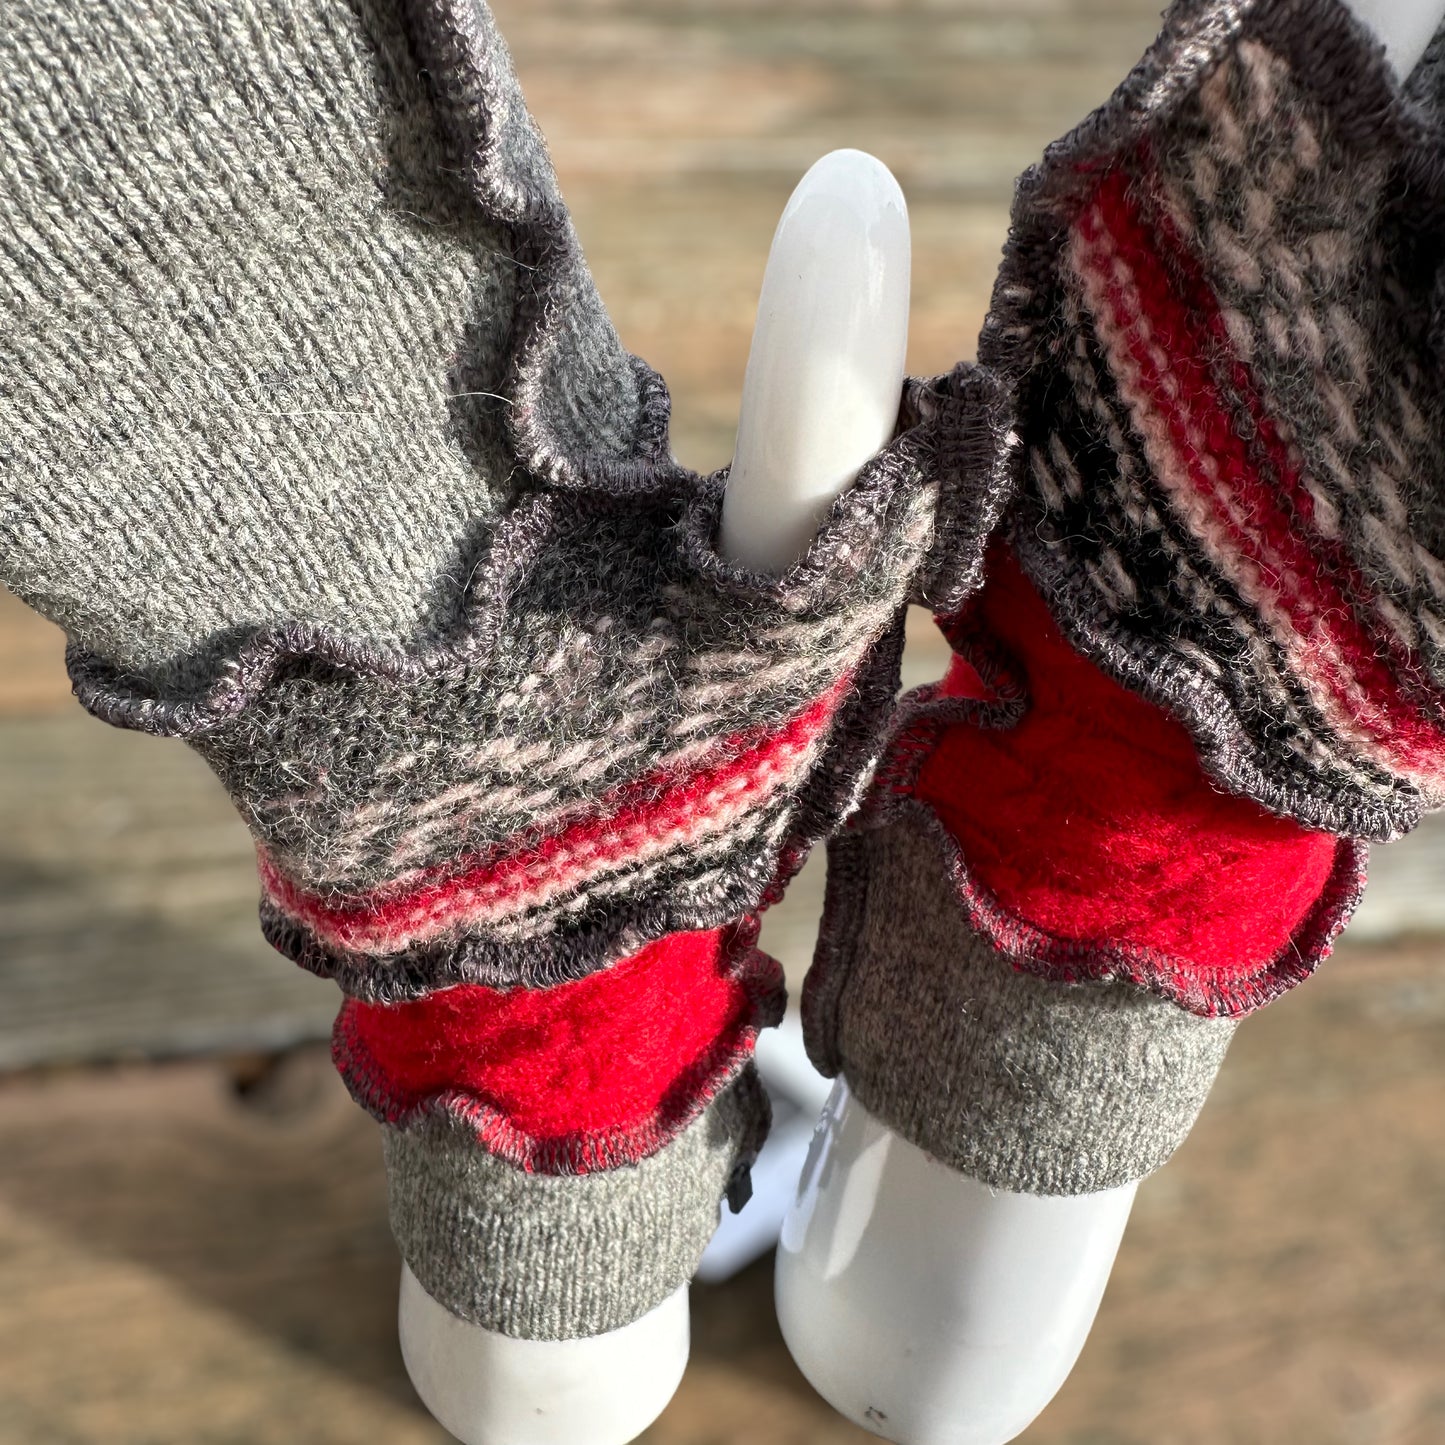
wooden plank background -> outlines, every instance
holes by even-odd
[[[69,703],[56,631],[0,597],[0,1445],[202,1445],[441,1441],[407,1387],[394,1344],[395,1275],[374,1127],[345,1098],[324,1057],[333,991],[273,958],[256,935],[249,843],[213,781],[185,748],[100,728]],[[662,369],[674,390],[678,454],[700,468],[727,460],[762,265],[776,216],[801,171],[828,148],[857,144],[889,162],[909,194],[915,249],[911,370],[934,372],[971,353],[1003,237],[1011,177],[1114,84],[1154,32],[1153,0],[500,0],[494,6],[552,150],[598,281],[628,345]],[[1445,841],[1437,828],[1386,854],[1349,946],[1314,984],[1244,1027],[1201,1124],[1177,1159],[1143,1190],[1095,1336],[1062,1396],[1025,1438],[1042,1445],[1418,1445],[1445,1439],[1445,977],[1437,935],[1445,926]],[[647,1438],[654,1445],[798,1445],[870,1438],[834,1418],[793,1370],[772,1323],[769,1267],[761,1264],[726,1286],[695,1291],[695,1359],[677,1400]],[[812,866],[766,932],[796,981],[810,951],[821,872]],[[938,672],[942,655],[920,616],[909,664],[916,680]]]
[[[445,1440],[412,1399],[394,1344],[396,1257],[388,1236],[376,1131],[346,1098],[320,1047],[265,1060],[193,1061],[13,1078],[0,1092],[0,1434],[6,1445],[411,1445]],[[1179,1156],[1144,1186],[1095,1330],[1073,1378],[1024,1439],[1032,1445],[1431,1445],[1445,1437],[1445,1164],[1440,1122],[1445,1115],[1445,979],[1434,947],[1356,953],[1244,1027],[1203,1117]],[[772,1319],[770,1264],[763,1262],[723,1286],[694,1288],[695,1357],[676,1400],[646,1437],[648,1445],[832,1445],[871,1438],[833,1416],[791,1366]]]

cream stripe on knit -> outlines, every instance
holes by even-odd
[[[1278,358],[1260,367],[1257,381],[1290,418],[1314,464],[1299,468],[1314,499],[1335,518],[1347,513],[1352,521],[1337,536],[1358,554],[1395,606],[1376,596],[1353,599],[1402,637],[1418,645],[1414,628],[1400,625],[1413,613],[1445,600],[1445,595],[1421,561],[1402,487],[1430,474],[1434,461],[1430,432],[1411,393],[1430,387],[1409,355],[1401,355],[1386,374],[1362,309],[1379,305],[1374,289],[1361,281],[1376,268],[1368,253],[1374,231],[1359,220],[1389,183],[1384,155],[1352,156],[1330,125],[1312,126],[1285,58],[1252,39],[1221,63],[1201,94],[1202,112],[1214,140],[1220,124],[1237,131],[1232,89],[1255,122],[1250,147],[1226,160],[1214,146],[1191,148],[1182,167],[1167,149],[1160,155],[1164,191],[1192,193],[1195,213],[1209,217],[1209,241],[1220,259],[1232,251],[1254,258],[1256,270],[1244,278],[1227,265],[1216,265],[1214,279],[1232,336],[1246,357]],[[1288,125],[1260,111],[1263,95],[1276,107],[1291,90]],[[1445,658],[1432,646],[1425,657],[1438,681],[1445,680]],[[1321,172],[1354,169],[1349,186],[1329,184]],[[1301,385],[1299,361],[1308,359],[1311,378]],[[1222,196],[1243,198],[1236,211],[1222,202]],[[1213,151],[1221,164],[1200,165]]]
[[[460,925],[481,926],[539,909],[563,895],[586,896],[593,881],[698,845],[704,840],[724,833],[736,840],[747,815],[766,809],[771,800],[797,783],[812,767],[822,743],[818,738],[778,749],[754,774],[720,783],[696,799],[689,799],[687,811],[671,825],[648,819],[612,829],[602,836],[585,838],[537,860],[522,872],[523,886],[514,872],[441,893],[432,903],[407,910],[404,917],[382,925],[365,916],[320,922],[300,918],[331,944],[348,951],[383,954],[403,951],[445,934]],[[283,897],[275,900],[287,912]]]
[[[737,879],[735,858],[740,846],[755,854],[775,855],[786,837],[792,820],[786,807],[775,804],[759,810],[744,820],[738,833],[705,841],[682,853],[675,850],[638,866],[613,874],[601,874],[576,893],[563,895],[542,909],[534,910],[489,929],[499,940],[522,941],[545,937],[596,904],[620,896],[637,895],[664,881],[674,906],[723,919],[738,912],[736,897]],[[695,872],[697,864],[720,859],[715,866]]]
[[[649,773],[685,768],[715,749],[722,719],[713,704],[725,703],[729,714],[748,713],[747,698],[756,697],[760,714],[767,698],[787,694],[815,693],[853,669],[884,616],[875,609],[864,609],[844,632],[808,626],[790,630],[797,640],[815,641],[827,634],[834,644],[830,653],[783,657],[769,664],[761,651],[731,653],[726,681],[720,668],[705,665],[697,670],[708,680],[683,685],[675,703],[682,714],[670,727],[674,737],[704,736],[658,757],[655,713],[650,707],[621,714],[603,738],[583,738],[559,749],[551,742],[524,746],[511,736],[499,738],[471,753],[451,786],[432,798],[411,802],[392,794],[359,806],[336,832],[331,881],[343,886],[352,869],[370,859],[364,846],[405,820],[415,820],[387,849],[392,869],[405,870],[427,864],[452,838],[474,849],[526,825],[549,830],[588,807],[591,800],[578,800],[576,785],[621,776],[625,763],[646,759]],[[655,673],[650,668],[628,691],[651,692]],[[512,783],[499,781],[509,776],[523,780]]]
[[[1378,778],[1367,770],[1352,750],[1332,747],[1300,709],[1285,680],[1269,640],[1260,634],[1255,616],[1235,603],[1201,574],[1188,554],[1170,542],[1165,524],[1149,500],[1149,490],[1116,402],[1102,394],[1092,353],[1087,347],[1072,348],[1065,370],[1079,402],[1108,441],[1116,466],[1108,473],[1115,502],[1134,525],[1147,530],[1150,547],[1161,547],[1169,553],[1176,581],[1199,616],[1215,613],[1225,619],[1247,653],[1249,675],[1272,717],[1290,724],[1285,733],[1288,748],[1300,757],[1339,771],[1367,792],[1377,786]],[[1218,676],[1222,667],[1215,657],[1176,638],[1172,644],[1176,651],[1188,651],[1196,667]],[[1075,294],[1067,292],[1063,310],[1072,334],[1079,335],[1086,323]],[[1055,433],[1060,451],[1064,446]]]
[[[633,759],[646,759],[648,775],[662,775],[700,766],[711,755],[724,762],[715,732],[658,756],[656,739],[648,735],[613,750],[599,750],[594,740],[583,740],[558,754],[544,745],[516,750],[519,761],[501,773],[523,773],[528,782],[497,785],[484,776],[456,785],[435,797],[412,806],[390,797],[367,804],[352,815],[352,826],[338,833],[330,870],[333,883],[343,884],[351,869],[371,858],[362,847],[404,818],[420,820],[398,835],[388,852],[394,884],[406,883],[414,871],[434,859],[448,839],[465,840],[472,850],[499,841],[524,827],[539,834],[556,832],[571,819],[583,817],[595,809],[595,798],[577,796],[575,789],[534,786],[544,779],[565,777],[569,782],[591,782],[618,771],[620,764]],[[704,713],[702,724],[716,724],[714,716]]]
[[[1423,768],[1405,761],[1390,740],[1396,731],[1390,714],[1370,698],[1326,632],[1325,619],[1303,593],[1301,582],[1259,535],[1247,503],[1236,496],[1182,397],[1177,399],[1176,412],[1200,468],[1211,484],[1208,498],[1197,487],[1189,463],[1176,449],[1166,421],[1158,412],[1130,343],[1133,337],[1149,348],[1163,377],[1168,375],[1170,358],[1154,336],[1128,264],[1120,254],[1097,207],[1070,237],[1068,260],[1092,316],[1118,386],[1156,476],[1178,512],[1209,557],[1265,621],[1321,713],[1335,730],[1383,765],[1438,788],[1445,777],[1445,758]],[[1245,556],[1213,511],[1211,499],[1239,529],[1255,537],[1264,555],[1260,562]],[[1312,617],[1308,631],[1301,631],[1285,607],[1287,596]],[[1132,305],[1115,304],[1113,289],[1134,300]]]
[[[1161,517],[1126,478],[1135,468],[1132,446],[1123,436],[1117,415],[1099,391],[1089,360],[1076,358],[1067,371],[1081,401],[1092,407],[1094,419],[1110,443],[1118,467],[1111,490],[1132,523],[1145,531],[1148,546],[1168,550],[1174,569],[1174,581],[1194,613],[1201,617],[1217,615],[1231,628],[1244,652],[1243,668],[1259,698],[1276,721],[1287,724],[1278,745],[1312,764],[1338,771],[1366,791],[1378,786],[1378,775],[1368,772],[1352,750],[1333,747],[1301,710],[1280,669],[1282,659],[1273,652],[1271,642],[1258,631],[1254,618],[1201,574],[1187,553],[1171,542]],[[1224,670],[1218,658],[1182,637],[1172,637],[1168,645],[1205,675],[1219,678]],[[1035,467],[1044,467],[1043,457],[1035,453]]]

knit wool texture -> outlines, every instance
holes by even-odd
[[[462,1118],[489,1152],[524,1168],[551,1174],[588,1174],[645,1159],[680,1131],[738,1076],[751,1057],[757,1030],[778,1022],[784,1006],[783,977],[775,961],[752,946],[756,926],[669,935],[610,968],[551,988],[496,990],[465,984],[394,1006],[347,1000],[335,1027],[333,1055],[354,1096],[385,1123],[403,1127],[430,1115]]]
[[[1145,990],[1124,982],[1061,984],[1020,972],[971,927],[957,903],[955,882],[946,865],[946,841],[935,824],[904,821],[844,836],[830,844],[826,927],[803,1000],[807,1044],[815,1064],[828,1075],[844,1072],[856,1097],[871,1113],[936,1158],[992,1188],[1032,1194],[1063,1195],[1097,1192],[1141,1178],[1167,1161],[1195,1121],[1236,1026],[1231,1018],[1200,1018]]]
[[[371,1007],[403,1010],[455,985],[462,1035],[498,1037],[506,990],[580,982],[678,932],[724,931],[731,983],[716,1035],[655,1044],[656,1112],[548,1136],[534,1153],[499,1145],[561,1117],[536,1098],[488,1110],[488,1084],[458,1064],[398,1110],[406,1068],[346,1068],[354,1093],[389,1124],[393,1218],[409,1264],[444,1305],[495,1330],[557,1339],[622,1323],[684,1282],[766,1128],[766,1098],[746,1073],[753,1031],[777,1013],[772,976],[747,962],[757,913],[858,798],[881,744],[910,594],[948,605],[974,586],[1008,487],[1005,404],[995,381],[974,368],[908,387],[897,437],[830,512],[809,555],[777,579],[730,564],[715,551],[724,477],[691,474],[669,457],[666,387],[622,347],[601,305],[491,16],[480,0],[190,0],[48,7],[18,0],[0,34],[0,581],[66,629],[77,696],[108,722],[186,739],[213,766],[258,841],[265,932],[282,951]],[[666,1216],[666,1248],[646,1233]],[[523,1165],[556,1170],[543,1187]]]
[[[1406,831],[1445,795],[1445,415],[1440,408],[1445,242],[1445,36],[1402,88],[1374,39],[1339,0],[1183,0],[1169,8],[1159,40],[1111,100],[1020,179],[1006,253],[978,350],[1017,397],[1022,473],[1010,535],[1069,639],[1113,676],[1178,717],[1193,733],[1206,768],[1221,785],[1318,830],[1382,841]]]
[[[909,695],[865,806],[831,844],[823,923],[802,1006],[809,1055],[825,1075],[844,1074],[864,1106],[927,1152],[991,1187],[1036,1194],[1084,1194],[1134,1181],[1164,1164],[1193,1126],[1239,1017],[1303,981],[1325,958],[1363,889],[1364,844],[1311,832],[1247,799],[1220,794],[1202,771],[1186,730],[1153,704],[1126,691],[1067,645],[1040,598],[1003,547],[991,548],[985,587],[963,615],[944,622],[958,653],[947,680]]]
[[[412,1129],[383,1128],[392,1230],[422,1288],[461,1316],[495,1332],[539,1341],[585,1337],[621,1328],[656,1307],[689,1279],[718,1222],[719,1201],[740,1159],[753,1156],[762,1143],[767,1098],[752,1066],[667,1148],[630,1167],[571,1177],[526,1172],[478,1148],[464,1122],[434,1115]]]
[[[1240,1015],[1268,1003],[1316,969],[1357,903],[1364,880],[1366,848],[1269,813],[1253,800],[1223,793],[1202,771],[1188,731],[1154,704],[1127,691],[1071,648],[1006,547],[990,550],[988,582],[964,614],[945,621],[958,653],[944,683],[912,701],[879,775],[870,808],[876,816],[934,815],[950,839],[949,854],[971,921],[1002,951],[1025,960],[1022,966],[1059,980],[1125,978],[1201,1015]],[[1027,702],[1000,727],[950,722],[957,697],[980,690],[969,656],[989,658]]]
[[[1445,33],[1402,89],[1372,37],[1338,0],[1180,1],[1167,11],[1160,39],[1111,100],[1019,180],[1010,235],[978,353],[1016,405],[1018,489],[979,599],[943,623],[958,654],[947,682],[906,698],[866,806],[832,844],[825,919],[803,1003],[810,1053],[825,1073],[844,1072],[863,1102],[930,1153],[995,1187],[1064,1195],[1122,1184],[1160,1165],[1192,1125],[1235,1020],[1301,981],[1324,959],[1364,888],[1365,839],[1391,839],[1441,801],[1445,766],[1445,501],[1440,395],[1445,246]]]
[[[220,775],[259,840],[268,936],[300,962],[367,996],[399,999],[444,982],[544,983],[580,975],[674,929],[717,927],[756,905],[787,851],[827,831],[870,759],[871,732],[893,686],[888,635],[934,532],[936,438],[912,427],[836,506],[810,554],[782,579],[749,574],[714,551],[723,480],[686,474],[666,456],[666,396],[659,380],[626,358],[600,310],[546,161],[482,8],[409,11],[417,58],[388,11],[370,17],[352,43],[394,47],[349,72],[333,60],[344,6],[277,14],[261,34],[312,28],[274,53],[202,14],[182,72],[202,97],[201,113],[163,108],[116,137],[94,122],[90,91],[43,67],[15,90],[13,127],[36,159],[20,176],[16,214],[54,226],[15,251],[15,372],[24,388],[41,384],[63,358],[72,391],[98,343],[60,345],[67,313],[103,311],[138,344],[105,334],[151,443],[172,449],[139,465],[122,438],[114,474],[61,451],[75,427],[23,392],[13,402],[21,448],[6,467],[5,579],[72,633],[71,671],[83,703],[110,722],[189,738]],[[275,328],[291,327],[299,398],[222,417],[202,406],[172,416],[173,384],[195,348],[173,320],[176,285],[240,291],[242,265],[287,282],[256,300],[248,327],[210,337],[210,372],[276,372]],[[167,259],[170,215],[142,212],[116,243],[110,201],[65,182],[75,131],[198,208],[238,187],[276,210],[238,231],[203,213],[178,229],[203,231],[211,249],[166,268],[130,259],[126,244]],[[433,405],[419,417],[400,410],[387,446],[352,454],[305,396],[376,354],[425,378]],[[306,102],[313,151],[330,160],[351,129],[378,131],[351,215],[331,216],[337,178],[303,170],[287,126],[272,126],[286,187],[258,185],[252,131],[232,109],[275,93],[281,115]],[[159,39],[129,12],[72,43],[148,76]],[[349,221],[364,261],[288,230],[299,188],[328,226]],[[381,142],[428,129],[402,215]],[[88,242],[125,277],[77,300],[65,258]],[[409,272],[388,239],[399,228],[439,235],[441,276]],[[52,138],[59,158],[31,142],[39,92],[79,114]],[[414,73],[423,62],[439,100],[380,93],[374,71]],[[469,231],[414,208],[425,164]],[[31,72],[55,40],[41,20],[16,48]],[[223,79],[248,60],[258,73],[207,86],[201,73],[230,42]],[[475,498],[466,517],[436,510],[451,490]],[[356,336],[333,342],[334,317],[359,313]],[[339,480],[357,494],[357,515],[336,516]],[[432,451],[448,453],[451,483],[431,483]],[[412,289],[434,350],[415,346]],[[365,392],[389,396],[391,373],[371,371]],[[465,390],[468,394],[465,427],[445,407]],[[461,299],[481,287],[490,304],[472,313]],[[467,351],[472,340],[499,353],[484,365]],[[283,267],[316,258],[294,285]],[[379,296],[354,281],[370,267]],[[122,558],[101,575],[94,555]],[[180,24],[168,8],[152,29]],[[459,285],[463,262],[482,277]]]

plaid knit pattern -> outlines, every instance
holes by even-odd
[[[1074,643],[1122,681],[1169,709],[1192,729],[1206,766],[1222,785],[1321,830],[1380,840],[1400,834],[1445,796],[1445,519],[1437,323],[1442,126],[1434,55],[1401,94],[1373,40],[1335,0],[1192,4],[1173,6],[1159,41],[1106,108],[1051,150],[1020,182],[1013,229],[979,352],[1017,388],[1024,466],[1013,543]]]

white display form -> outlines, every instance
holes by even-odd
[[[894,432],[904,371],[911,253],[906,207],[898,184],[880,161],[846,149],[824,157],[804,176],[784,210],[770,251],[745,381],[737,451],[725,500],[720,546],[733,559],[760,571],[781,572],[805,551],[825,510]],[[465,1445],[624,1445],[652,1423],[675,1393],[688,1357],[689,1328],[686,1286],[638,1322],[605,1335],[564,1342],[522,1342],[461,1321],[432,1300],[404,1269],[398,1315],[402,1352],[410,1378],[430,1412]]]

